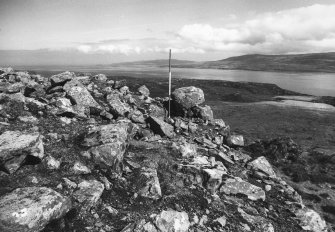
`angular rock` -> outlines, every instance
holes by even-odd
[[[46,157],[45,161],[48,169],[54,170],[59,169],[61,162],[53,157],[51,156],[47,156],[49,157]]]
[[[261,171],[271,177],[276,177],[276,175],[271,165],[268,161],[264,156],[261,156],[249,163],[248,164],[251,168],[257,171]]]
[[[187,213],[185,212],[180,212],[172,210],[166,210],[168,211],[163,211],[158,215],[157,216],[155,220],[155,224],[158,229],[163,232],[187,232],[190,226],[189,218]]]
[[[56,75],[54,75],[50,77],[51,85],[54,86],[63,85],[68,81],[73,80],[71,79],[75,78],[75,73],[67,71]]]
[[[1,197],[0,202],[0,231],[7,232],[20,231],[33,232],[42,230],[50,221],[63,217],[72,207],[70,199],[63,196],[57,192],[49,188],[43,187],[27,187],[17,189],[12,192]]]
[[[94,180],[84,180],[78,184],[79,190],[75,191],[73,196],[81,205],[84,209],[88,209],[96,204],[97,202],[100,198],[104,190],[104,185],[98,181]]]
[[[215,193],[220,186],[222,182],[222,179],[223,175],[227,174],[227,169],[223,167],[217,167],[219,168],[207,169],[203,169],[204,173],[208,176],[206,183],[206,188],[213,194]]]
[[[138,92],[143,96],[148,97],[150,94],[150,92],[148,88],[144,85],[143,85],[138,88]]]
[[[185,141],[183,142],[177,146],[177,148],[179,151],[182,157],[185,158],[193,157],[197,155],[197,146],[195,144],[191,144]]]
[[[327,228],[326,222],[322,219],[318,213],[313,210],[306,208],[302,208],[304,209],[299,209],[296,213],[297,218],[302,229],[307,231],[318,232],[324,232],[328,231]]]
[[[149,115],[163,120],[165,117],[166,113],[165,109],[155,104],[150,104],[148,111],[149,111]]]
[[[194,116],[198,118],[202,119],[206,121],[212,121],[214,119],[213,116],[213,112],[210,106],[204,105],[206,106],[197,106],[193,108],[192,109],[193,113],[194,111]]]
[[[174,136],[174,127],[171,125],[158,118],[151,116],[145,121],[149,124],[150,124],[150,128],[153,132],[162,136],[166,136],[169,138],[175,137]]]
[[[95,80],[103,82],[107,81],[107,78],[105,74],[98,74],[94,76],[94,78]]]
[[[232,195],[241,194],[246,196],[251,200],[255,201],[260,199],[264,201],[265,199],[265,193],[261,188],[251,184],[237,177],[233,179],[227,179],[220,189],[220,192],[222,192],[229,195],[232,194]]]
[[[161,198],[162,194],[160,185],[156,169],[151,167],[144,167],[140,169],[139,176],[137,182],[138,194],[143,197],[149,198],[157,200],[157,199]]]
[[[81,84],[78,80],[74,79],[66,83],[63,88],[74,104],[81,105],[89,108],[91,112],[100,112],[102,108],[101,107],[95,100],[88,91],[85,87],[85,86]]]
[[[113,87],[114,89],[118,89],[122,88],[122,87],[127,85],[127,81],[125,80],[117,80],[119,81],[115,81]]]
[[[9,173],[15,172],[23,163],[27,155],[30,155],[42,159],[44,156],[44,148],[41,136],[38,132],[32,133],[23,132],[17,131],[7,131],[0,135],[0,161]]]
[[[91,170],[86,166],[82,163],[78,161],[76,161],[72,168],[75,174],[86,174],[91,173]]]
[[[124,122],[120,122],[116,124],[110,124],[92,128],[88,133],[84,140],[83,145],[88,147],[92,147],[87,151],[92,155],[94,162],[103,167],[110,167],[115,170],[118,170],[123,158],[124,153],[126,149],[128,137],[129,135],[128,131],[130,127],[129,123]]]
[[[134,223],[130,224],[124,228],[121,232],[159,232],[156,228],[151,222],[147,222],[143,219],[139,221]]]
[[[118,93],[112,93],[108,95],[107,96],[107,100],[108,104],[110,107],[110,111],[116,118],[120,116],[127,116],[131,110],[130,106],[126,103],[122,102]]]
[[[145,123],[145,119],[144,116],[141,111],[137,110],[133,110],[135,111],[132,111],[130,115],[130,120],[131,118],[132,122],[137,123],[145,124],[143,123]]]
[[[244,146],[244,139],[242,135],[230,135],[227,139],[227,144],[230,146]]]
[[[200,104],[204,102],[205,101],[204,96],[204,94],[202,90],[193,86],[189,86],[191,87],[184,87],[176,89],[172,94],[173,105],[174,105],[177,114],[183,116],[185,115],[187,110],[191,109],[191,108]]]

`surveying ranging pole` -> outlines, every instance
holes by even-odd
[[[171,98],[171,48],[169,51],[169,100],[168,115],[169,119],[170,118],[171,104],[170,106],[171,102],[170,104]]]

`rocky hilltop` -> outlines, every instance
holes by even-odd
[[[112,231],[133,232],[137,231],[158,232],[215,231],[255,231],[264,232],[313,231],[317,232],[330,231],[330,227],[316,211],[306,206],[300,195],[279,176],[277,168],[269,163],[289,163],[300,155],[297,145],[292,140],[274,140],[268,143],[245,144],[243,135],[231,133],[223,119],[216,119],[210,107],[204,104],[205,99],[203,90],[192,86],[178,88],[172,93],[171,118],[167,115],[168,98],[151,98],[149,89],[144,85],[135,90],[129,89],[125,80],[115,81],[102,74],[94,75],[77,75],[72,72],[64,72],[47,78],[26,72],[16,72],[10,68],[2,68],[0,75],[0,231]]]

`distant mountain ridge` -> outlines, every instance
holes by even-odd
[[[171,59],[172,67],[185,68],[202,68],[215,69],[238,70],[266,71],[289,72],[335,72],[335,52],[330,52],[328,53],[293,54],[291,55],[271,55],[253,54],[238,56],[220,60],[214,61],[199,62],[193,61]],[[168,66],[168,60],[151,60],[147,61],[141,61],[121,63],[112,64],[112,66],[121,66],[125,65],[136,66],[146,65],[162,67]]]

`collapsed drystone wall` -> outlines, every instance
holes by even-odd
[[[114,231],[133,232],[137,231],[158,232],[215,231],[261,231],[265,232],[280,231],[327,231],[327,225],[317,212],[305,206],[299,194],[278,176],[266,157],[244,150],[243,136],[231,133],[228,125],[221,119],[215,119],[209,106],[203,106],[205,96],[202,90],[193,86],[176,89],[172,95],[172,117],[168,119],[166,108],[168,98],[151,98],[149,89],[144,85],[132,92],[123,80],[114,81],[102,74],[94,75],[77,75],[72,72],[64,72],[47,78],[26,72],[17,72],[10,68],[1,68],[0,73],[0,231]]]

